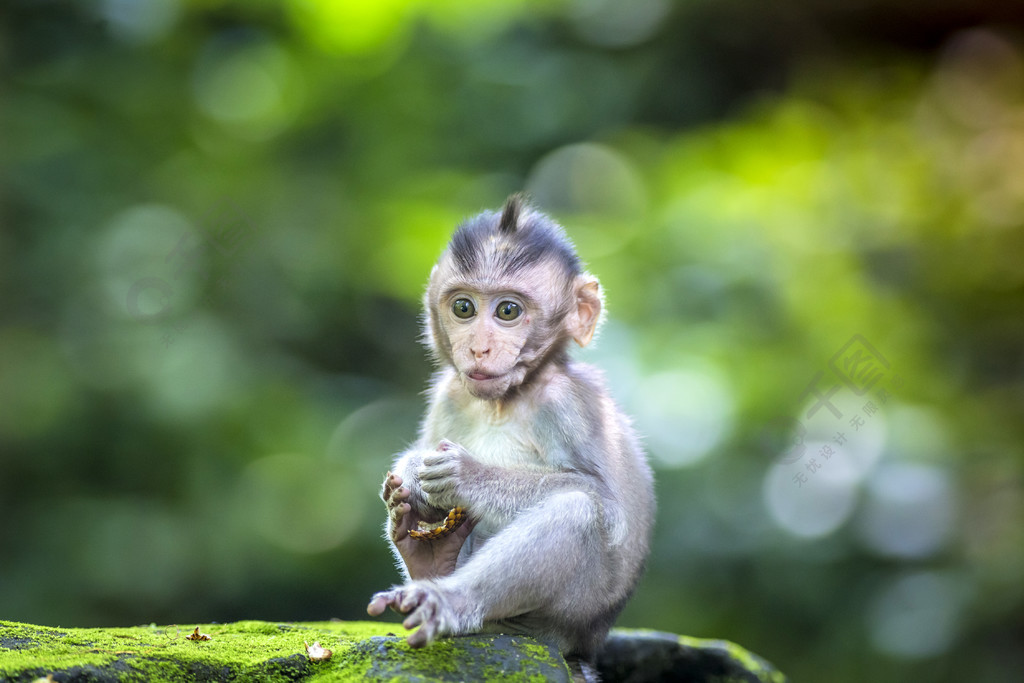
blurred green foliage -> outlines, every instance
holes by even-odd
[[[539,1],[233,2],[214,0],[106,0],[86,3],[14,1],[0,18],[0,617],[54,625],[358,618],[370,594],[398,579],[380,532],[384,517],[376,492],[391,455],[414,437],[430,365],[418,343],[418,299],[431,266],[456,222],[523,188],[564,224],[607,291],[610,316],[596,348],[578,354],[604,367],[617,396],[644,434],[658,475],[659,525],[647,576],[620,623],[735,640],[772,660],[797,681],[1011,681],[1024,666],[1024,60],[1020,12],[1001,3],[816,3]],[[849,340],[868,352],[882,379],[863,395],[843,383],[842,349]]]

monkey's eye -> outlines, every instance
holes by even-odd
[[[499,319],[507,321],[513,320],[519,317],[522,311],[521,307],[517,303],[510,301],[503,301],[498,306],[496,310],[496,314]]]
[[[470,300],[461,298],[454,301],[452,306],[452,310],[455,316],[462,319],[467,319],[472,317],[476,314],[475,306]]]

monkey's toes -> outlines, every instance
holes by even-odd
[[[383,483],[381,494],[381,498],[387,503],[389,499],[397,489],[401,486],[402,482],[401,477],[392,473],[391,471],[388,471],[385,476]]]
[[[386,505],[390,508],[393,508],[399,506],[411,496],[411,492],[409,489],[402,487],[396,487],[385,500]]]
[[[431,591],[425,589],[415,590],[415,595],[407,596],[416,602],[416,607],[403,622],[403,627],[407,629],[419,628],[406,639],[411,647],[418,648],[425,647],[434,641],[442,630],[441,607],[438,596]]]
[[[421,648],[426,646],[433,642],[436,638],[437,627],[431,622],[422,626],[407,638],[407,642],[411,648]]]
[[[386,591],[375,594],[372,598],[367,607],[367,613],[372,616],[378,616],[384,612],[395,600],[394,591]]]

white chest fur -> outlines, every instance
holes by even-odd
[[[524,428],[525,422],[513,417],[491,421],[479,416],[468,415],[454,421],[453,435],[446,438],[462,445],[475,459],[485,464],[505,467],[542,466],[541,456],[533,442],[531,436]]]
[[[535,418],[534,411],[529,403],[524,401],[501,409],[491,402],[477,399],[456,398],[450,397],[436,406],[433,413],[426,421],[430,428],[425,446],[433,446],[443,438],[465,447],[472,457],[483,464],[512,468],[549,467],[547,454],[542,452],[531,429]]]

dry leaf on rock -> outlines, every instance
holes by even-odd
[[[333,654],[331,650],[323,648],[318,641],[315,641],[312,646],[304,641],[305,648],[308,656],[311,661],[316,662],[328,660]]]

